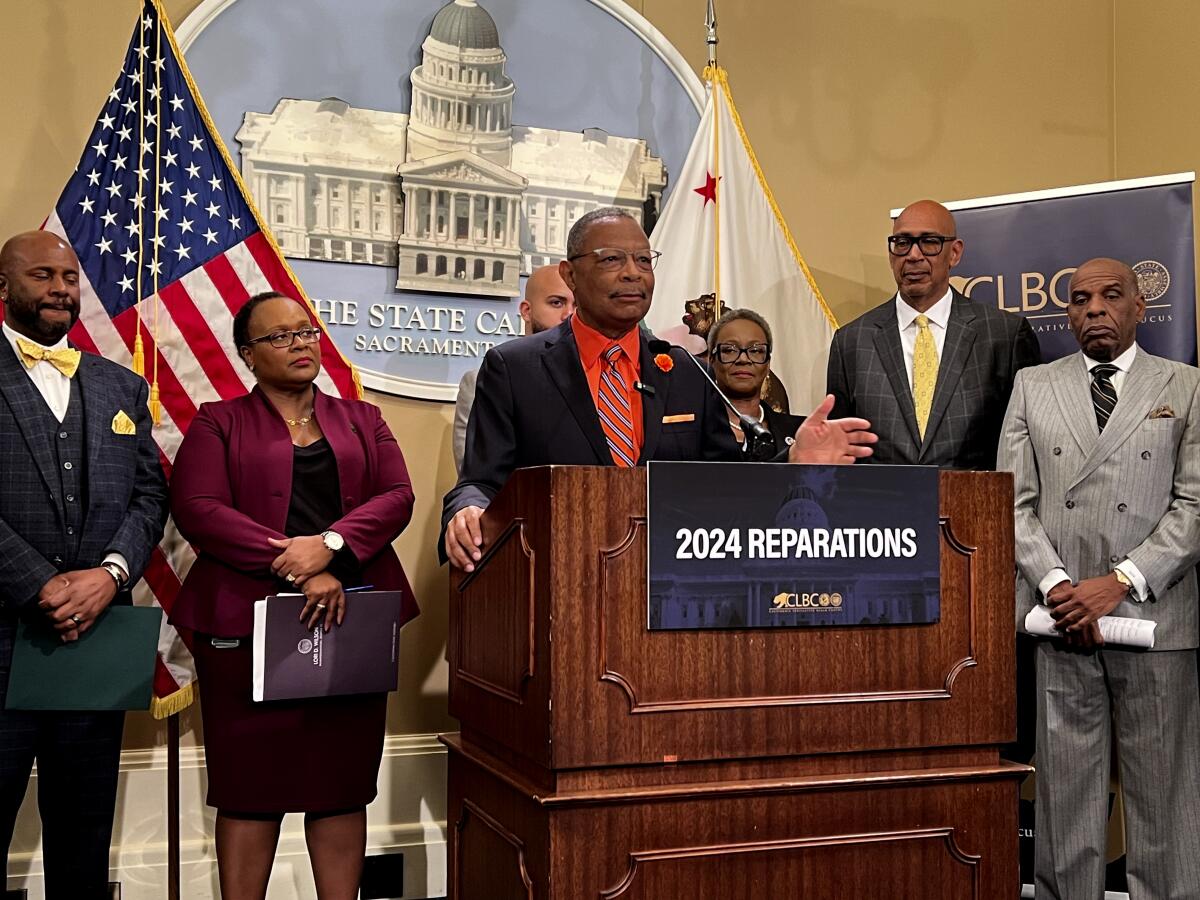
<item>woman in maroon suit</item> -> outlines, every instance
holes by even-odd
[[[343,588],[363,584],[404,593],[403,621],[418,614],[412,592],[391,544],[412,517],[413,493],[401,451],[375,406],[324,395],[312,384],[320,369],[319,336],[303,306],[276,293],[251,297],[234,318],[234,342],[258,384],[248,396],[201,406],[178,452],[172,480],[172,513],[181,532],[199,552],[171,614],[172,622],[195,631],[193,650],[198,670],[209,782],[208,803],[217,808],[216,842],[221,890],[225,900],[264,899],[284,812],[303,812],[310,857],[320,900],[352,900],[357,894],[365,848],[365,807],[374,797],[384,737],[386,694],[256,704],[251,701],[251,636],[254,602],[275,593],[300,590],[307,598],[302,617],[329,630],[355,611]]]

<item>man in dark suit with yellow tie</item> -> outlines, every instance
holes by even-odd
[[[916,464],[958,469],[994,470],[1000,428],[1017,370],[1041,362],[1037,339],[1026,319],[971,300],[950,287],[950,272],[964,252],[952,215],[943,205],[925,199],[908,206],[896,220],[888,244],[890,264],[898,288],[895,297],[839,329],[833,337],[828,364],[827,390],[836,398],[833,414],[868,418],[879,438],[871,463]]]
[[[572,227],[567,244],[568,259],[560,264],[562,276],[575,295],[576,314],[555,329],[511,341],[489,351],[480,370],[474,407],[469,421],[461,477],[444,499],[442,552],[455,565],[470,572],[481,555],[480,515],[516,468],[550,464],[635,466],[651,460],[735,460],[741,458],[721,402],[682,348],[655,354],[638,326],[652,302],[656,256],[640,224],[624,210],[608,206],[587,213]],[[870,455],[873,438],[863,420],[826,421],[833,400],[826,400],[798,431],[787,458],[796,462],[847,463]]]
[[[81,273],[73,248],[52,233],[41,231],[17,235],[0,248],[0,301],[5,304],[0,349],[0,571],[0,707],[7,692],[15,634],[20,620],[46,622],[68,642],[92,628],[109,604],[129,601],[128,588],[139,579],[163,530],[167,514],[167,491],[147,408],[147,383],[120,365],[70,347],[65,337],[79,315]],[[90,900],[107,897],[109,855],[124,713],[0,710],[0,836],[6,851],[36,758],[46,900]]]

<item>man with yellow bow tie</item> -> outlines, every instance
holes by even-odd
[[[89,630],[109,604],[130,602],[129,589],[139,578],[162,534],[167,514],[166,486],[151,428],[146,381],[115,363],[68,346],[67,334],[79,316],[81,272],[76,255],[67,243],[47,231],[19,234],[0,247],[0,300],[4,305],[0,359],[0,625],[0,838],[6,851],[36,758],[47,899],[107,897],[108,863],[124,714],[2,710],[8,684],[17,621],[45,620],[68,642]]]

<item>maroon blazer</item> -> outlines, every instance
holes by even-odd
[[[181,533],[196,549],[198,557],[187,576],[169,618],[174,624],[227,638],[252,634],[254,602],[275,593],[282,587],[269,568],[280,552],[267,539],[283,537],[292,491],[293,444],[285,421],[257,387],[250,394],[230,400],[202,404],[176,455],[171,481],[171,512]],[[420,612],[407,579],[391,544],[411,519],[414,496],[402,452],[376,407],[366,402],[341,400],[314,389],[314,413],[338,463],[343,516],[329,527],[340,534],[361,564],[364,582],[380,590],[398,590],[403,592],[402,624]]]

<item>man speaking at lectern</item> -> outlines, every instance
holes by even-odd
[[[1068,319],[1083,352],[1018,373],[1002,431],[998,468],[1014,473],[1018,623],[1040,602],[1047,606],[1063,637],[1037,641],[1037,768],[1035,884],[1037,898],[1096,898],[1104,896],[1105,844],[1112,734],[1116,736],[1126,817],[1127,871],[1131,900],[1200,897],[1200,702],[1197,689],[1198,600],[1195,567],[1200,553],[1200,373],[1195,368],[1148,354],[1134,340],[1146,306],[1130,266],[1112,259],[1093,259],[1079,267],[1069,283]],[[1106,615],[1156,621],[1152,653],[1104,643],[1097,620]]]
[[[638,326],[652,302],[656,256],[640,224],[624,210],[608,206],[585,214],[571,229],[560,272],[575,296],[576,314],[554,329],[505,343],[489,351],[480,370],[459,482],[444,498],[442,551],[454,565],[471,572],[481,555],[480,515],[516,468],[551,464],[636,466],[651,460],[736,460],[740,458],[721,401],[682,349],[655,354]],[[851,463],[871,454],[869,424],[863,419],[825,420],[833,401],[827,398],[798,430],[787,460],[808,463]]]

